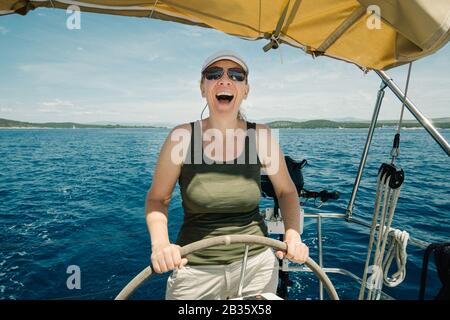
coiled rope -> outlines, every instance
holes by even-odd
[[[383,164],[380,168],[377,180],[377,190],[369,242],[367,256],[360,291],[358,299],[364,299],[366,286],[368,290],[366,299],[371,300],[379,300],[381,297],[381,291],[383,282],[390,287],[398,286],[404,279],[406,275],[406,267],[407,257],[406,248],[409,237],[407,232],[390,228],[392,223],[403,180],[403,171],[397,171],[394,165]],[[396,260],[398,270],[389,278],[388,273],[394,257]],[[374,243],[375,243],[375,234],[377,237],[373,265],[369,266]],[[389,241],[390,243],[386,256],[385,253]],[[368,278],[369,271],[373,274]],[[380,223],[377,222],[380,215]]]
[[[409,238],[409,232],[399,230],[390,228],[389,232],[390,240],[391,241],[383,265],[384,274],[383,281],[384,279],[384,284],[390,287],[394,287],[402,283],[406,276],[407,253],[406,250]],[[390,276],[387,276],[394,258],[396,259],[397,271]]]

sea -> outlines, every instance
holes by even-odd
[[[146,194],[150,186],[161,146],[170,131],[166,128],[124,129],[4,129],[0,133],[0,300],[18,299],[113,299],[132,278],[150,263],[150,240],[145,221],[144,205]],[[402,130],[400,155],[396,163],[405,171],[405,177],[392,226],[408,232],[415,238],[430,243],[450,242],[450,159],[425,130],[406,130]],[[306,190],[338,190],[340,199],[323,203],[318,209],[319,201],[300,199],[307,213],[328,212],[345,213],[357,172],[368,129],[279,129],[279,143],[284,153],[297,160],[306,159],[308,163],[303,169]],[[341,219],[323,219],[323,263],[325,267],[345,269],[361,277],[367,252],[369,229]],[[375,199],[377,173],[381,163],[390,162],[390,151],[396,128],[376,128],[354,209],[354,216],[370,223]],[[409,244],[406,277],[403,283],[394,288],[383,288],[393,299],[418,299],[424,250]],[[319,300],[319,284],[313,273],[290,273],[289,300]],[[163,300],[168,274],[155,274],[135,292],[131,299]],[[183,219],[180,191],[176,185],[169,207],[169,232],[171,240],[175,241]],[[341,299],[356,299],[361,285],[346,275],[329,274]],[[317,220],[306,218],[303,239],[310,248],[311,258],[318,261]],[[433,299],[441,287],[437,274],[433,256],[430,257],[425,299]],[[272,199],[261,197],[260,210],[274,206]],[[443,136],[450,141],[450,130],[441,130]]]

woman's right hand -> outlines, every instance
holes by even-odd
[[[185,258],[181,258],[180,250],[180,246],[173,244],[169,243],[165,245],[159,245],[152,246],[151,262],[153,269],[156,273],[163,273],[175,269],[179,269],[183,267],[187,264],[188,260]]]

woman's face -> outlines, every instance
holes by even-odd
[[[224,69],[224,73],[220,79],[214,80],[209,80],[203,77],[201,84],[202,97],[206,98],[210,109],[210,113],[222,113],[237,114],[242,101],[248,96],[249,86],[247,80],[242,81],[238,81],[230,79],[226,71],[231,68],[238,68],[242,70],[241,66],[233,61],[229,60],[220,60],[210,65],[208,68],[215,67],[220,67]]]

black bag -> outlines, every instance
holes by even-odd
[[[285,156],[286,163],[290,176],[294,183],[296,187],[299,197],[304,185],[304,182],[302,172],[302,168],[307,164],[307,160],[305,159],[300,162],[295,161],[289,156]],[[277,202],[275,191],[271,182],[267,175],[261,175],[261,181],[262,195],[265,197],[269,197],[274,198]]]

